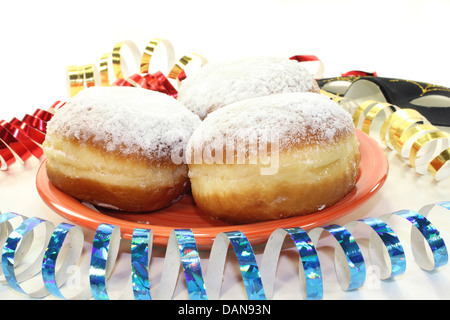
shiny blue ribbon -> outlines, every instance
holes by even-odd
[[[114,225],[104,224],[100,224],[98,227],[94,237],[93,242],[90,265],[89,272],[90,287],[95,300],[109,300],[106,286],[107,272],[107,265],[109,254],[110,244],[113,232],[116,227]]]
[[[11,287],[13,289],[22,294],[27,294],[22,288],[20,284],[21,281],[16,278],[15,269],[15,255],[18,249],[19,242],[32,232],[34,228],[41,224],[47,224],[48,222],[39,218],[34,217],[24,220],[22,224],[12,231],[6,240],[2,252],[2,267],[6,280]],[[38,263],[32,263],[28,268],[25,273],[30,275],[30,277],[34,276],[41,270],[41,266],[37,260]],[[40,296],[48,295],[48,291],[40,294]],[[14,215],[5,216],[6,219],[16,216]]]
[[[450,201],[442,201],[444,202],[439,202],[434,205],[436,206],[440,206],[448,210],[450,210]]]
[[[23,222],[24,218],[22,216],[16,213],[12,212],[5,212],[7,213],[2,213],[0,216],[0,222],[1,232],[2,232],[0,236],[1,238],[1,243],[0,243],[4,248],[3,249],[6,253],[7,254],[11,255],[10,251],[11,249],[8,245],[7,247],[5,242],[10,235],[13,230],[12,231],[12,227],[9,223],[9,219],[10,220],[17,218],[20,218]],[[2,274],[4,269],[3,266],[3,262],[2,264]],[[7,281],[12,279],[8,278]],[[6,260],[5,263],[9,263]],[[3,258],[3,254],[2,252],[2,256]]]
[[[176,229],[175,232],[181,258],[182,265],[189,297],[192,300],[207,300],[207,296],[201,267],[199,254],[194,235],[190,229]]]
[[[347,288],[343,288],[346,290],[353,290],[361,287],[364,283],[366,275],[366,268],[364,258],[362,254],[361,250],[352,234],[348,230],[341,226],[337,225],[331,225],[323,227],[323,229],[329,232],[336,240],[345,254],[346,260],[349,268],[350,276],[350,280]]]
[[[237,258],[247,294],[249,300],[264,300],[266,299],[258,266],[253,250],[246,236],[240,231],[233,231],[229,232],[225,232],[231,243]]]
[[[422,235],[425,240],[428,244],[430,248],[433,255],[434,263],[434,269],[438,268],[448,263],[448,251],[439,231],[437,229],[425,216],[417,212],[410,210],[401,210],[392,214],[402,217],[411,223]],[[449,208],[448,203],[442,203],[438,204],[444,207]]]
[[[323,298],[323,282],[319,259],[313,243],[307,232],[301,228],[297,227],[298,228],[283,228],[289,235],[295,245],[300,257],[304,271],[306,290],[306,300],[317,300]]]
[[[67,299],[61,292],[57,283],[56,278],[56,262],[59,254],[67,235],[74,226],[66,223],[62,223],[56,227],[51,237],[46,251],[43,259],[42,266],[42,275],[44,282],[44,284],[48,291],[54,296],[63,299]]]
[[[22,218],[24,217],[19,214],[12,212],[5,212],[7,213],[2,213],[0,216],[0,224],[3,225],[3,223],[15,218],[20,218],[24,219]]]
[[[392,228],[385,222],[378,218],[371,217],[363,219],[357,221],[362,222],[371,227],[376,233],[382,241],[384,245],[387,250],[390,260],[390,274],[388,278],[393,278],[400,275],[404,273],[406,269],[406,260],[404,250],[402,245],[398,237]]]
[[[149,273],[149,266],[150,254],[152,231],[148,229],[135,229],[132,236],[131,245],[131,255],[132,277],[132,282],[133,292],[135,300],[151,300]]]
[[[41,297],[49,294],[59,298],[65,299],[58,286],[58,274],[55,269],[59,254],[70,232],[81,232],[80,228],[64,222],[48,233],[51,223],[39,218],[27,218],[15,213],[8,212],[0,215],[0,243],[4,244],[2,254],[2,269],[6,280],[10,287],[19,293],[28,294],[21,286],[22,282],[42,272],[43,288],[29,295],[33,297]],[[352,233],[350,224],[363,223],[370,227],[381,240],[387,251],[390,261],[389,279],[404,274],[406,267],[406,259],[402,244],[392,228],[386,222],[385,217],[399,216],[407,221],[413,226],[411,234],[420,235],[419,243],[428,245],[432,255],[432,265],[425,270],[433,270],[448,263],[448,253],[445,243],[437,229],[426,216],[435,205],[450,210],[450,202],[446,201],[423,207],[423,213],[407,210],[403,210],[377,218],[371,217],[353,221],[344,227],[337,225],[331,225],[314,229],[321,232],[326,231],[335,238],[344,257],[349,271],[349,283],[345,290],[353,290],[362,286],[366,276],[366,265],[360,248]],[[106,282],[115,260],[120,238],[119,228],[113,225],[101,224],[97,229],[93,240],[89,272],[89,289],[94,299],[101,300],[109,299],[106,287]],[[221,238],[222,246],[231,244],[238,261],[247,295],[249,300],[261,300],[266,299],[263,283],[253,249],[245,234],[239,231],[232,231],[223,233],[226,238]],[[189,229],[175,229],[176,242],[173,249],[179,252],[190,300],[207,300],[207,294],[194,233]],[[316,249],[312,234],[300,228],[282,228],[294,243],[301,259],[306,285],[307,299],[323,299],[323,290],[321,268]],[[152,244],[152,231],[148,229],[135,229],[131,241],[131,277],[134,300],[148,300],[152,298],[150,292],[149,266]],[[45,224],[47,231],[45,247],[41,255],[27,269],[24,273],[16,274],[15,265],[19,263],[21,256],[26,254],[34,229],[41,224]],[[14,231],[9,221],[20,217],[23,221]],[[72,241],[84,242],[83,238],[71,237]],[[77,255],[72,260],[65,258],[63,264],[72,263]],[[218,255],[227,255],[223,250],[217,250]]]

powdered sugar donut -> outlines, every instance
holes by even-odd
[[[244,100],[228,105],[210,114],[194,132],[187,147],[187,156],[192,193],[195,201],[199,208],[212,217],[234,223],[246,223],[277,219],[312,213],[332,205],[341,199],[354,188],[357,176],[360,156],[355,130],[351,116],[334,102],[322,95],[313,93],[287,93]]]
[[[93,87],[82,91],[62,108],[57,111],[48,125],[46,139],[43,146],[47,160],[46,167],[49,179],[53,184],[68,194],[74,197],[99,206],[132,212],[141,211],[153,211],[169,205],[180,197],[189,189],[188,168],[186,164],[172,162],[172,150],[184,149],[194,129],[200,124],[201,120],[173,98],[158,92],[133,87]]]
[[[178,95],[178,100],[203,120],[211,112],[231,103],[246,99],[281,93],[294,92],[319,92],[319,88],[313,76],[298,62],[286,58],[261,56],[263,57],[248,57],[207,64],[196,72],[188,76],[181,84]]]

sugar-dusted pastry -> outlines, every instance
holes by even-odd
[[[228,105],[210,114],[194,132],[189,142],[186,154],[189,165],[189,174],[193,196],[197,206],[212,217],[238,224],[278,219],[313,213],[333,205],[344,197],[354,188],[357,178],[360,157],[359,146],[351,116],[334,102],[322,95],[314,93],[286,93],[244,100]]]
[[[155,210],[168,206],[184,195],[189,188],[188,169],[187,164],[172,162],[173,150],[183,150],[195,128],[200,124],[201,120],[172,97],[153,91],[130,87],[93,87],[82,91],[57,112],[48,124],[46,139],[44,143],[44,153],[47,158],[46,167],[49,179],[53,184],[69,195],[89,203],[102,207],[133,212]]]
[[[232,59],[214,63],[209,63],[196,72],[189,75],[182,83],[179,89],[178,100],[203,120],[211,112],[231,103],[246,99],[281,93],[294,92],[314,92],[319,93],[319,88],[314,78],[299,62],[287,58],[258,56]]]

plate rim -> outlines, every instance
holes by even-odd
[[[307,231],[343,217],[354,211],[367,201],[380,190],[387,178],[389,169],[389,165],[386,153],[373,138],[359,130],[355,129],[360,146],[361,159],[373,165],[377,160],[377,176],[367,179],[368,173],[362,171],[356,185],[361,184],[361,180],[370,182],[365,191],[348,204],[344,201],[351,196],[353,191],[336,204],[319,212],[290,218],[246,224],[211,227],[190,227],[194,235],[199,249],[209,249],[218,233],[240,230],[252,244],[260,244],[267,240],[276,229],[290,227],[301,227]],[[92,210],[100,218],[94,219],[70,209],[71,203],[62,204],[58,201],[52,200],[58,197],[50,190],[51,186],[61,193],[77,206],[82,205],[80,201],[56,189],[47,178],[45,166],[46,158],[44,158],[38,169],[36,176],[36,187],[41,198],[47,206],[59,215],[78,225],[95,230],[100,224],[105,223],[120,226],[122,238],[131,239],[134,228],[152,229],[153,245],[166,247],[170,233],[175,227],[144,224],[114,217]],[[366,154],[368,150],[373,151],[372,155]],[[340,209],[343,203],[347,205]]]

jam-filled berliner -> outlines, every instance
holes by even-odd
[[[275,94],[291,92],[320,92],[319,86],[313,77],[301,63],[284,57],[258,56],[231,59],[219,62],[209,63],[197,71],[190,74],[181,84],[178,94],[178,100],[203,120],[210,113],[224,106],[241,100]]]
[[[354,188],[357,178],[360,156],[354,125],[351,116],[334,102],[323,95],[312,93],[284,93],[239,101],[210,113],[192,135],[187,147],[186,158],[189,164],[189,174],[192,192],[196,205],[211,217],[237,224],[258,222],[313,213],[333,205],[344,197]]]
[[[188,168],[186,164],[172,161],[173,150],[183,150],[195,128],[200,124],[201,120],[172,97],[158,92],[132,87],[92,87],[82,91],[74,97],[62,108],[58,109],[48,125],[46,139],[43,145],[44,153],[47,158],[46,167],[49,179],[54,185],[69,195],[89,203],[102,207],[132,212],[149,211],[157,210],[172,204],[189,190]]]

